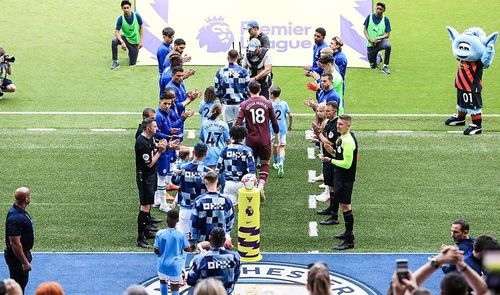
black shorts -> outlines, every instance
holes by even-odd
[[[480,92],[468,92],[457,89],[457,105],[462,108],[467,109],[473,109],[471,110],[477,109],[481,109],[483,105],[482,102],[482,97]]]
[[[4,78],[6,79],[3,79],[1,86],[2,89],[6,89],[7,86],[13,84],[12,80],[8,79]]]
[[[351,197],[353,189],[353,186],[354,182],[347,182],[343,181],[338,177],[334,177],[334,182],[335,198],[342,204],[351,204]]]
[[[150,205],[154,203],[154,197],[156,189],[157,179],[157,175],[153,174],[144,176],[141,172],[137,172],[136,176],[137,186],[138,187],[140,204],[143,205]]]
[[[333,164],[329,163],[323,163],[323,172],[324,184],[328,186],[333,187],[334,185],[334,168]]]

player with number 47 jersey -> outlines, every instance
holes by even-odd
[[[220,155],[227,142],[229,144],[229,130],[228,125],[225,121],[218,119],[219,116],[222,112],[222,107],[218,102],[211,107],[210,116],[203,122],[200,131],[200,138],[208,147],[207,157],[205,159],[203,163],[213,169],[214,169],[217,164]]]
[[[261,159],[261,169],[259,175],[259,188],[261,191],[261,199],[265,199],[263,189],[269,173],[269,162],[271,155],[271,141],[269,129],[270,123],[275,134],[279,132],[279,128],[271,101],[259,95],[261,88],[260,84],[256,81],[252,80],[248,86],[251,96],[249,99],[240,104],[240,110],[237,117],[236,124],[238,126],[242,126],[244,122],[248,132],[246,140],[246,144],[252,148],[255,157]]]

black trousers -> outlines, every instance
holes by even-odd
[[[128,50],[129,61],[129,65],[134,65],[136,64],[139,51],[138,44],[130,44],[124,36],[122,34],[122,38],[124,41]],[[118,39],[116,38],[115,37],[112,41],[111,45],[112,51],[112,59],[114,60],[118,60],[118,51],[117,47],[121,45]]]
[[[5,249],[4,254],[5,260],[9,268],[10,278],[16,281],[21,287],[24,293],[26,285],[27,285],[29,277],[29,272],[23,270],[22,263],[17,257],[12,250]],[[24,253],[30,264],[32,260],[32,256],[30,251],[27,251]]]

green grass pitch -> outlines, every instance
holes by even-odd
[[[493,0],[460,2],[449,0],[388,1],[386,14],[390,17],[393,30],[390,38],[393,48],[390,77],[368,69],[348,69],[346,83],[346,111],[355,114],[441,114],[445,116],[400,117],[386,116],[354,116],[353,129],[358,137],[361,158],[353,196],[356,242],[355,252],[421,252],[436,251],[442,243],[450,243],[449,230],[451,220],[461,217],[472,221],[472,235],[489,234],[499,236],[500,227],[497,216],[500,209],[499,195],[500,117],[490,115],[500,113],[500,68],[498,59],[484,73],[484,135],[473,137],[446,133],[450,128],[443,125],[446,116],[454,112],[455,92],[453,85],[457,62],[453,57],[445,25],[452,25],[460,31],[472,26],[480,26],[489,34],[500,29],[500,20],[494,12],[500,10],[500,1]],[[0,212],[8,212],[14,189],[24,185],[34,189],[33,202],[28,208],[35,221],[37,239],[34,251],[135,251],[137,196],[134,175],[133,136],[141,115],[38,115],[0,114]],[[2,29],[0,45],[17,58],[12,79],[19,89],[16,94],[7,94],[0,102],[0,112],[42,111],[75,112],[141,112],[144,107],[157,105],[157,69],[153,67],[122,68],[111,72],[110,44],[116,18],[120,13],[119,2],[93,0],[78,2],[60,0],[37,2],[29,0],[9,2],[9,9],[1,9]],[[262,250],[280,252],[330,251],[333,241],[332,235],[342,230],[343,226],[319,227],[319,237],[308,237],[308,222],[322,220],[307,204],[308,195],[322,192],[316,185],[307,183],[307,169],[321,170],[319,162],[307,159],[304,131],[310,125],[311,117],[296,116],[288,142],[284,178],[279,180],[273,170],[266,191],[269,200],[262,207]],[[305,89],[306,79],[298,67],[274,68],[275,83],[283,89],[283,96],[295,113],[308,113],[302,101],[313,94]],[[186,81],[187,88],[203,89],[211,84],[217,66],[195,67],[198,74]],[[90,132],[89,128],[125,128],[125,132]],[[385,134],[376,130],[412,130],[417,132],[406,134]],[[28,132],[25,128],[57,128],[51,132]],[[197,128],[200,118],[191,118],[187,128]],[[0,227],[4,230],[4,218],[0,218]]]

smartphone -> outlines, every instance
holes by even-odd
[[[397,275],[399,280],[402,281],[403,278],[409,279],[409,275],[408,260],[406,259],[397,259],[396,262],[396,267]]]

